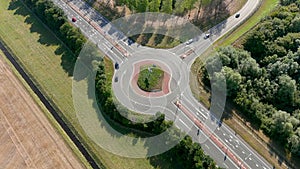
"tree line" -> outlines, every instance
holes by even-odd
[[[118,0],[117,3],[117,5],[126,5],[131,11],[138,12],[163,12],[169,14],[173,14],[182,15],[186,13],[190,10],[193,9],[195,2],[197,2],[197,0]]]
[[[206,65],[207,68],[213,68],[219,58],[224,65],[212,74],[208,74],[204,67],[202,67],[203,73],[202,78],[206,85],[210,86],[209,82],[211,81],[213,86],[218,90],[224,90],[224,86],[217,82],[226,80],[227,91],[227,95],[251,121],[253,123],[259,126],[269,137],[280,142],[287,149],[295,155],[300,155],[300,64],[300,0],[282,0],[278,8],[272,12],[266,17],[252,30],[248,33],[242,45],[244,49],[238,49],[230,46],[219,49],[215,55],[207,60]]]
[[[79,29],[74,27],[68,20],[63,11],[63,10],[56,6],[52,1],[48,0],[24,0],[25,4],[43,21],[64,43],[74,54],[77,57],[86,41],[85,37],[82,34]]]
[[[95,84],[97,100],[98,105],[101,106],[101,112],[106,114],[109,118],[121,125],[136,130],[144,131],[149,132],[152,134],[159,134],[161,133],[173,125],[173,121],[165,121],[165,115],[159,112],[154,117],[153,121],[146,123],[137,123],[130,120],[121,115],[117,109],[112,97],[111,90],[111,86],[110,81],[113,79],[108,79],[106,73],[105,66],[102,60],[98,65],[97,73],[95,79]],[[205,155],[200,145],[200,144],[193,142],[190,136],[185,136],[183,140],[180,141],[180,143],[166,153],[166,155],[169,159],[171,161],[175,160],[179,163],[186,168],[193,169],[217,169],[216,165],[212,158],[207,155]],[[175,138],[182,134],[179,129],[174,131],[173,130],[174,134],[169,134]]]

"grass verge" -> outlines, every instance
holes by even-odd
[[[263,0],[261,5],[257,11],[244,23],[241,25],[235,30],[225,35],[215,43],[215,46],[225,46],[230,45],[232,44],[246,33],[258,23],[263,18],[276,7],[279,2],[279,0]]]

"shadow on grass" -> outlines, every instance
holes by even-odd
[[[80,58],[89,58],[79,56],[78,61],[80,61],[78,64],[83,64],[78,67],[76,63],[76,65],[73,79],[79,84],[82,79],[87,81],[84,93],[88,99],[92,101],[91,109],[85,108],[78,110],[86,113],[88,117],[89,112],[85,112],[91,110],[94,115],[94,110],[101,109],[97,113],[95,110],[96,115],[101,123],[96,123],[92,125],[93,127],[84,128],[95,132],[97,133],[91,132],[90,134],[97,134],[105,131],[115,140],[124,138],[124,135],[129,136],[135,137],[130,144],[132,146],[139,144],[140,138],[155,136],[149,132],[142,131],[137,129],[139,127],[134,128],[130,127],[126,127],[115,121],[110,117],[109,113],[116,112],[115,108],[117,103],[108,103],[109,109],[112,112],[103,112],[100,102],[101,98],[96,99],[94,73],[98,70],[98,66],[95,71],[95,66],[90,63],[96,63],[92,61],[104,61],[99,59],[95,54],[87,54],[90,52],[94,53],[97,47],[93,44],[90,46],[84,46],[86,47],[82,50],[86,50],[86,56],[92,57],[86,61]],[[168,169],[177,168],[185,168],[179,162],[172,157],[174,151],[172,149],[164,153],[151,157],[146,157],[154,168],[164,168]],[[157,153],[160,149],[153,148],[153,143],[147,140],[141,146],[147,150],[146,152],[149,156]],[[175,137],[179,135],[177,131],[172,131],[172,133],[163,136],[162,144],[156,146],[168,146],[168,143],[171,143],[175,140],[172,134],[174,133]],[[85,103],[84,99],[82,94],[79,94],[80,101],[84,102],[79,104],[79,107],[84,107],[83,103]],[[87,125],[92,123],[89,118],[84,115],[88,120],[84,121],[80,124]],[[83,89],[78,86],[75,83],[75,89]],[[113,67],[111,67],[108,71],[114,71]],[[111,77],[106,77],[109,79],[106,81],[112,81]],[[113,132],[110,128],[111,128],[119,133]],[[106,72],[106,75],[112,73],[112,72]],[[126,118],[121,116],[119,117],[124,119]],[[98,130],[99,129],[104,129],[104,131]],[[165,139],[167,143],[163,142]],[[75,95],[74,98],[78,98]],[[115,104],[112,107],[111,104]],[[121,111],[118,107],[118,111]],[[99,138],[102,135],[100,133]],[[108,146],[114,146],[113,144]],[[112,66],[114,65],[112,64],[109,65]]]
[[[60,40],[55,34],[53,31],[52,31],[44,24],[42,22],[29,8],[27,8],[23,2],[19,0],[20,1],[11,1],[9,5],[8,10],[15,10],[14,14],[16,15],[20,15],[25,17],[25,23],[30,25],[30,32],[39,34],[39,38],[37,42],[43,45],[48,46],[58,46],[56,50],[55,51],[55,55],[60,56],[61,56],[61,65],[64,70],[68,75],[69,76],[73,76],[73,72],[75,63],[76,61],[76,57]],[[47,56],[40,56],[43,57],[49,57]]]

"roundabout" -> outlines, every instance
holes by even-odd
[[[102,28],[105,32],[114,29],[113,33],[95,40],[91,38],[103,52],[114,62],[120,65],[119,69],[115,70],[113,79],[119,79],[112,82],[112,92],[115,106],[121,105],[127,109],[141,114],[154,115],[158,112],[162,112],[167,120],[173,121],[174,127],[179,128],[185,132],[202,145],[206,145],[202,148],[217,161],[220,166],[224,167],[223,154],[225,151],[234,152],[226,162],[226,166],[230,168],[241,168],[242,164],[239,160],[245,158],[244,152],[253,154],[253,158],[262,166],[266,166],[255,153],[240,141],[238,147],[232,147],[236,143],[228,143],[228,138],[239,140],[226,125],[220,125],[220,121],[225,103],[226,97],[226,93],[212,93],[210,110],[208,110],[196,100],[189,87],[190,80],[190,69],[194,60],[210,47],[212,43],[241,23],[232,17],[209,30],[210,36],[204,39],[205,33],[198,31],[197,33],[187,30],[180,32],[175,25],[175,32],[179,33],[184,36],[188,35],[183,42],[189,39],[189,43],[183,43],[171,49],[166,50],[162,49],[154,49],[137,45],[135,44],[131,45],[125,44],[121,37],[111,38],[117,29],[128,37],[132,36],[132,32],[137,34],[147,30],[143,33],[154,33],[153,29],[146,30],[145,25],[155,25],[154,20],[160,19],[160,17],[148,17],[152,15],[145,14],[140,18],[126,18],[120,21],[117,21]],[[78,119],[84,130],[91,139],[103,148],[115,154],[127,157],[136,158],[148,157],[162,153],[174,147],[179,141],[175,142],[166,146],[166,138],[169,134],[163,133],[153,137],[143,138],[137,138],[121,134],[110,127],[101,115],[101,111],[91,103],[91,97],[87,91],[83,96],[77,91],[81,91],[88,85],[81,81],[75,81],[73,84],[75,109],[76,109]],[[142,65],[154,65],[161,67],[165,75],[161,84],[161,91],[147,91],[141,90],[137,84],[139,72]],[[240,20],[245,19],[250,16],[249,12],[258,4],[258,0],[248,1],[245,8],[240,11],[241,16]],[[199,126],[194,124],[200,121],[207,130],[208,135],[199,131]],[[243,161],[247,169],[256,165],[251,161]],[[92,112],[94,118],[87,119],[85,112]],[[207,70],[211,73],[218,69],[218,64],[215,69]],[[82,73],[81,66],[78,70],[78,74]],[[90,130],[91,126],[96,130]],[[164,15],[162,18],[168,20]],[[117,44],[118,48],[113,45]],[[89,104],[89,108],[85,107]],[[174,21],[174,18],[169,19]],[[94,87],[93,82],[91,86]],[[163,32],[159,34],[167,33]]]
[[[167,105],[174,100],[178,98],[183,91],[187,90],[188,82],[188,71],[179,71],[184,67],[187,70],[187,66],[179,57],[168,51],[160,49],[147,48],[141,51],[132,54],[132,57],[122,64],[119,70],[115,72],[115,77],[118,77],[119,81],[113,84],[113,91],[115,96],[118,102],[129,109],[136,112],[144,114],[149,114],[154,115],[157,111],[165,112],[169,109]],[[154,65],[160,68],[164,73],[161,91],[154,91],[150,92],[142,90],[138,85],[138,79],[140,72],[140,68],[144,65]],[[169,120],[174,120],[175,118],[174,113],[168,113]]]

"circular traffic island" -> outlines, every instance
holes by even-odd
[[[162,91],[163,82],[164,78],[164,71],[159,67],[155,65],[144,65],[140,67],[140,71],[138,77],[137,84],[140,89],[147,92],[155,92]]]

